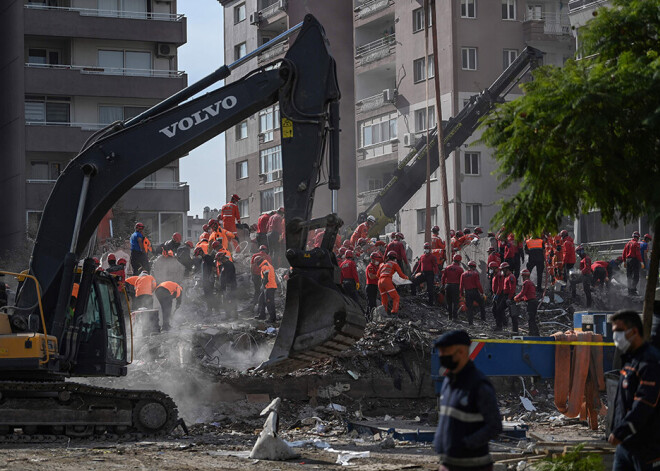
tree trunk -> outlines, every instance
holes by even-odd
[[[660,240],[656,240],[660,235],[660,216],[654,215],[653,230],[653,238],[652,248],[649,261],[647,282],[644,299],[643,312],[644,338],[648,340],[650,338],[653,318],[653,311],[655,296],[655,292],[657,284],[660,258],[660,248],[659,250]]]

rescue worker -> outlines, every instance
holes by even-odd
[[[208,243],[199,247],[200,251],[195,253],[201,258],[201,281],[204,298],[209,312],[211,312],[215,309],[214,291],[216,275],[215,264],[215,254],[217,253],[212,247],[209,251]],[[216,240],[214,244],[219,247],[220,243]]]
[[[130,259],[133,274],[136,275],[143,271],[150,272],[150,266],[148,257],[144,245],[145,237],[143,233],[144,228],[144,224],[139,222],[135,224],[135,231],[130,238],[130,246],[131,250]]]
[[[257,223],[257,231],[256,238],[257,244],[262,245],[267,245],[267,236],[269,219],[274,212],[265,212],[259,216]]]
[[[161,307],[162,323],[160,328],[161,332],[170,330],[171,326],[170,322],[173,312],[173,304],[176,299],[176,306],[174,309],[175,312],[180,306],[183,298],[182,295],[183,288],[178,284],[172,281],[166,281],[159,284],[156,288],[154,293]]]
[[[435,287],[434,282],[436,276],[439,272],[438,264],[435,256],[431,252],[431,243],[424,243],[424,253],[420,258],[415,271],[413,274],[413,283],[411,286],[411,292],[413,296],[416,295],[416,290],[418,285],[425,282],[426,286],[429,306],[434,306]]]
[[[212,243],[215,241],[219,241],[221,245],[224,250],[229,250],[229,245],[231,240],[232,246],[235,250],[238,244],[234,244],[236,238],[235,234],[231,232],[226,230],[218,221],[214,220],[214,224],[212,225],[213,231],[209,238],[209,242]]]
[[[519,250],[519,246],[512,234],[507,237],[504,247],[504,261],[508,263],[514,273],[516,278],[519,276],[520,266],[520,260],[521,254]]]
[[[593,272],[591,259],[587,254],[583,247],[580,245],[576,250],[580,257],[580,269],[582,276],[582,282],[583,290],[585,295],[586,303],[587,308],[591,307],[592,303],[591,290],[591,286],[593,282],[593,278],[592,276]]]
[[[564,280],[569,284],[572,295],[575,296],[575,284],[570,276],[570,270],[575,266],[576,258],[575,246],[572,238],[571,238],[566,230],[563,230],[559,233],[562,240],[562,245],[564,268]]]
[[[622,255],[626,269],[628,288],[628,295],[637,295],[637,285],[639,281],[639,276],[641,267],[642,259],[639,241],[640,237],[640,233],[637,231],[633,231],[632,238],[625,246]]]
[[[259,296],[261,292],[261,273],[259,265],[256,260],[260,257],[268,261],[272,266],[272,260],[268,252],[268,247],[265,245],[261,245],[258,252],[254,254],[251,258],[250,266],[251,270],[251,275],[253,283],[254,289],[253,303],[257,303]]]
[[[149,309],[153,309],[153,293],[157,286],[156,279],[146,271],[142,271],[135,281],[135,299],[134,306],[136,310],[142,307]]]
[[[221,248],[216,255],[216,272],[220,280],[220,291],[223,296],[223,307],[227,316],[228,320],[235,320],[237,316],[235,293],[237,285],[236,274],[236,270],[231,253]]]
[[[472,260],[468,262],[468,270],[461,274],[459,285],[459,290],[462,296],[464,297],[467,308],[468,321],[469,325],[473,325],[474,311],[474,303],[476,302],[479,307],[482,321],[486,321],[485,303],[483,297],[484,293],[477,268],[476,261]]]
[[[280,207],[274,215],[270,216],[268,221],[267,236],[267,246],[269,247],[274,264],[275,267],[279,267],[284,265],[283,249],[285,229],[284,208]]]
[[[189,276],[194,270],[194,264],[193,260],[191,256],[191,250],[194,249],[194,245],[192,241],[188,240],[177,249],[176,253],[176,257],[179,262],[185,267],[184,277]]]
[[[608,275],[608,262],[604,261],[595,261],[591,263],[593,280],[592,283],[595,286],[599,288],[605,287],[609,280]]]
[[[503,328],[505,318],[506,298],[503,293],[505,276],[504,276],[503,271],[500,267],[505,263],[497,266],[493,266],[493,276],[491,286],[493,297],[492,312],[496,322],[495,331],[501,331]],[[490,263],[494,265],[495,261]]]
[[[526,268],[530,273],[536,268],[536,289],[540,294],[542,291],[542,285],[543,273],[545,269],[545,244],[542,238],[537,237],[535,238],[530,238],[525,241],[524,250],[528,257]]]
[[[648,265],[647,261],[646,254],[648,250],[649,244],[652,240],[651,236],[648,233],[643,236],[643,239],[641,243],[640,241],[640,249],[642,260],[641,268],[644,269],[648,269]]]
[[[512,333],[518,333],[518,312],[517,307],[513,299],[516,293],[516,288],[517,280],[515,276],[512,272],[511,268],[507,262],[503,262],[500,266],[504,274],[504,280],[502,293],[506,300],[506,306],[509,310],[509,315],[512,320]],[[506,327],[507,322],[506,316],[503,316],[503,323]]]
[[[392,233],[394,239],[386,246],[386,252],[389,256],[390,251],[396,253],[396,260],[399,267],[403,269],[407,266],[409,266],[409,264],[406,252],[405,247],[402,242],[403,234],[394,232],[396,233]]]
[[[359,239],[364,238],[368,238],[369,230],[375,225],[376,221],[375,217],[373,215],[369,215],[364,223],[359,224],[352,234],[350,238],[350,244],[354,246],[356,245]]]
[[[264,320],[266,319],[266,312],[268,312],[269,318],[269,322],[274,323],[276,322],[276,313],[274,300],[275,292],[277,288],[277,284],[274,266],[267,260],[262,257],[257,259],[259,265],[262,283],[262,288],[258,302],[258,314],[257,319]]]
[[[501,257],[498,251],[493,247],[489,247],[487,250],[488,255],[487,262],[488,266],[489,264],[496,261],[498,268],[502,261]]]
[[[172,254],[176,254],[178,249],[181,245],[182,237],[180,233],[174,232],[171,239],[161,245],[161,253],[167,257],[170,251]]]
[[[379,252],[375,252],[370,255],[370,262],[366,268],[366,283],[367,307],[367,312],[368,320],[370,320],[373,309],[377,308],[378,286],[378,267],[383,260],[382,256]]]
[[[230,239],[235,251],[239,251],[238,244],[237,224],[240,224],[240,212],[237,203],[241,198],[236,194],[233,194],[229,203],[222,206],[218,219],[221,223],[225,231],[231,232],[235,237]]]
[[[494,277],[498,271],[499,269],[499,265],[497,262],[493,261],[489,263],[488,264],[488,270],[487,274],[488,278],[488,288],[490,292],[490,294],[494,296],[494,294],[492,290],[492,282]]]
[[[432,228],[431,243],[431,252],[435,257],[438,264],[439,271],[442,271],[446,260],[446,247],[444,242],[439,234],[440,229],[437,225]]]
[[[116,279],[119,291],[122,291],[126,276],[125,275],[125,259],[124,262],[124,266],[117,263],[116,255],[114,253],[110,253],[107,258],[108,264],[109,266],[106,271],[107,272],[115,277]]]
[[[538,304],[536,296],[536,289],[534,284],[530,279],[530,271],[524,268],[521,272],[521,276],[523,280],[521,291],[514,298],[515,302],[525,301],[527,305],[529,335],[534,336],[539,336],[540,334],[536,319]]]
[[[616,447],[613,466],[613,471],[647,471],[658,468],[660,461],[660,351],[644,340],[642,323],[638,312],[630,310],[623,310],[614,314],[612,320],[613,340],[617,349],[622,353],[623,366],[614,402],[611,431],[607,441]]]
[[[493,460],[489,452],[489,441],[497,437],[503,429],[494,388],[486,376],[476,368],[470,357],[470,337],[464,330],[455,330],[443,334],[434,344],[439,353],[440,365],[447,369],[440,391],[438,422],[433,443],[434,450],[439,454],[441,471],[486,471],[492,469]]]
[[[347,250],[345,254],[345,260],[340,265],[340,282],[346,294],[351,298],[360,306],[360,302],[358,294],[359,286],[359,278],[355,262],[354,261],[354,252],[351,250]]]
[[[449,317],[452,320],[456,319],[459,305],[460,291],[460,280],[464,271],[460,264],[462,257],[459,253],[453,256],[453,263],[448,266],[442,271],[441,284],[444,289],[445,296]]]
[[[395,273],[405,280],[409,278],[404,274],[396,261],[397,259],[397,254],[393,251],[387,252],[387,260],[378,267],[378,287],[381,298],[381,302],[388,314],[398,314],[400,298],[393,283],[392,278]],[[392,298],[392,309],[389,308],[389,299]]]

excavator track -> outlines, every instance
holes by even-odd
[[[0,443],[41,443],[61,440],[84,439],[127,441],[149,437],[168,435],[179,423],[177,406],[170,397],[160,391],[110,389],[72,382],[0,381]]]

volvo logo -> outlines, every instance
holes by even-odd
[[[159,132],[170,138],[174,137],[178,130],[186,131],[199,124],[207,120],[211,117],[216,117],[219,113],[221,108],[227,110],[231,109],[237,104],[237,100],[235,96],[227,96],[221,100],[194,113],[164,128],[159,130]]]

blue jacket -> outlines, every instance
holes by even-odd
[[[625,362],[622,368],[614,404],[612,431],[615,437],[622,441],[622,446],[645,461],[650,461],[660,458],[660,351],[646,342],[634,353],[622,357]]]
[[[144,248],[142,244],[145,236],[137,231],[136,231],[131,235],[130,240],[130,245],[131,251],[144,252]]]
[[[488,441],[494,438],[503,430],[494,389],[487,377],[474,366],[470,360],[458,374],[445,377],[441,390],[438,426],[434,438],[434,447],[443,464],[466,467],[483,467],[493,463],[488,448]]]

